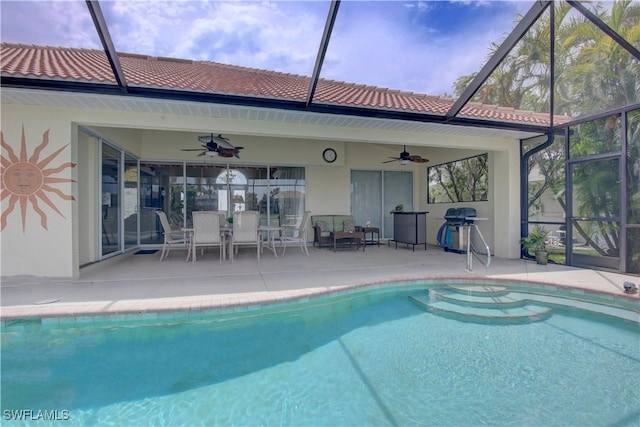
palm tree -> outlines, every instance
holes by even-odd
[[[617,107],[634,104],[640,101],[640,62],[601,30],[565,2],[557,2],[554,6],[555,36],[554,69],[554,113],[576,118]],[[550,112],[550,19],[548,13],[540,17],[474,96],[474,101],[542,112]],[[612,193],[612,189],[619,188],[617,175],[605,170],[579,168],[572,178],[579,208],[579,216],[618,216],[619,194]],[[554,144],[547,149],[533,156],[529,169],[536,167],[545,179],[544,183],[530,188],[529,205],[535,204],[546,190],[550,190],[557,194],[560,205],[566,214],[566,204],[564,198],[564,150],[561,144]],[[607,153],[619,149],[620,136],[619,115],[596,121],[597,126],[580,126],[570,141],[572,158],[577,154]],[[624,0],[614,2],[609,10],[597,1],[591,4],[592,12],[633,45],[640,46],[640,2]],[[576,230],[601,255],[617,254],[619,238],[617,226],[610,222],[595,221],[591,223],[576,223]],[[637,183],[640,172],[628,173],[628,180],[631,186],[629,221],[637,224],[640,214],[640,201],[632,196],[640,190]],[[458,95],[476,75],[461,76],[455,83]],[[638,159],[640,148],[629,148],[629,164],[639,168]],[[629,125],[631,146],[639,140],[637,121],[635,126]],[[493,44],[492,54],[500,44]]]
[[[568,3],[560,2],[554,5],[555,33],[554,71],[555,79],[555,113],[576,117],[614,107],[636,103],[640,98],[640,65],[636,59],[606,34],[581,15],[574,12]],[[550,18],[546,13],[535,23],[477,92],[473,101],[548,113],[550,102]],[[632,44],[640,44],[640,2],[624,0],[614,2],[610,12],[601,3],[594,3],[594,14]],[[460,94],[477,73],[457,78],[455,85],[456,94]],[[500,44],[495,42],[491,47],[489,57],[496,51]]]
[[[640,63],[628,52],[601,30],[581,15],[571,15],[567,13],[557,19],[556,44],[556,53],[560,58],[556,58],[556,112],[574,117],[578,117],[612,108],[636,103],[640,98]],[[633,44],[640,44],[640,3],[626,0],[614,2],[610,12],[599,3],[595,3],[593,13],[620,35]]]

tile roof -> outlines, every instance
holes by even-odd
[[[311,77],[230,65],[213,62],[176,59],[124,53],[119,53],[119,60],[128,85],[155,88],[305,101]],[[64,81],[117,84],[104,50],[97,50],[16,44],[3,42],[0,46],[0,69],[3,76],[50,79]],[[331,80],[319,79],[314,98],[314,103],[366,107],[438,115],[443,116],[456,101],[449,98]],[[549,125],[549,114],[539,113],[469,102],[458,115],[464,117],[542,125]],[[567,120],[567,116],[556,117],[556,124]]]

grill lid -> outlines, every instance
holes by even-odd
[[[471,224],[474,222],[473,218],[477,217],[476,208],[465,207],[463,208],[449,208],[446,213],[444,217],[449,225],[454,225]]]

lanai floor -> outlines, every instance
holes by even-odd
[[[328,249],[309,248],[310,255],[306,256],[299,248],[288,248],[285,255],[276,257],[266,249],[259,262],[252,248],[242,248],[233,262],[226,260],[220,264],[217,249],[209,250],[194,263],[185,262],[186,250],[173,250],[165,261],[159,262],[160,253],[142,254],[128,253],[81,269],[80,277],[76,280],[28,277],[2,278],[1,295],[1,317],[7,319],[27,317],[68,316],[145,313],[170,310],[198,310],[231,306],[241,309],[274,301],[289,300],[340,289],[397,281],[486,279],[492,282],[511,281],[550,284],[594,291],[640,302],[638,295],[624,295],[623,282],[631,281],[640,287],[640,277],[550,264],[543,266],[527,260],[510,260],[493,257],[488,268],[483,265],[484,259],[474,258],[472,272],[466,269],[466,255],[446,252],[436,246],[417,246],[413,252],[410,247],[381,244],[381,246],[367,246],[365,252],[344,248],[334,252]]]

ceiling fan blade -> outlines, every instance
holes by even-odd
[[[213,136],[212,134],[211,141],[226,147],[229,148],[234,148],[229,139],[225,138],[220,134],[216,136]]]
[[[400,160],[399,158],[394,158],[391,160],[381,162],[383,163],[388,163]]]
[[[413,155],[415,156],[410,156],[409,159],[411,162],[418,163],[425,163],[429,161],[429,160],[417,155]]]
[[[209,135],[203,135],[198,137],[198,141],[202,143],[202,144],[206,144],[213,141],[213,134]]]

